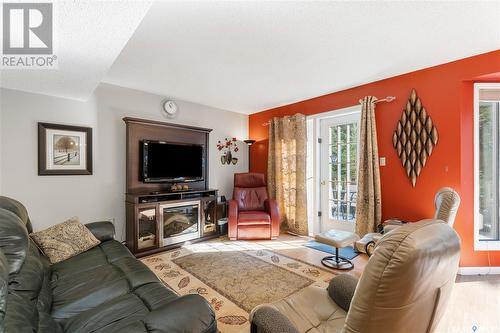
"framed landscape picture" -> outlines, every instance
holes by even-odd
[[[38,154],[39,166],[38,175],[92,175],[92,128],[86,127],[64,125],[45,123],[38,123]]]

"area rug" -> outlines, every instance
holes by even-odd
[[[180,295],[197,293],[204,297],[211,304],[215,311],[219,329],[223,333],[241,333],[250,331],[249,313],[256,305],[276,301],[295,293],[310,285],[314,285],[325,288],[335,273],[327,270],[281,254],[249,242],[231,242],[215,242],[193,245],[143,259],[142,260],[166,285]]]
[[[304,244],[303,245],[303,246],[311,248],[330,254],[335,254],[335,247],[317,242],[313,240],[311,240]],[[349,260],[353,259],[360,254],[356,252],[352,246],[346,246],[348,247],[339,248],[339,255]]]

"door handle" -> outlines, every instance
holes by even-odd
[[[326,181],[324,180],[323,180],[319,183],[324,186],[325,184],[326,186]]]

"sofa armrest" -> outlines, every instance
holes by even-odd
[[[144,322],[148,332],[163,333],[188,332],[211,333],[217,332],[217,324],[214,311],[205,299],[199,295],[195,294],[190,294],[178,298],[152,311],[145,317]]]
[[[299,333],[299,332],[287,317],[274,308],[268,305],[263,305],[252,311],[251,326],[251,333],[281,333],[285,332],[290,333]]]
[[[347,312],[349,311],[350,306],[358,281],[358,279],[348,274],[341,274],[331,279],[327,290],[330,297],[337,305]]]
[[[102,242],[105,241],[109,240],[113,240],[115,235],[115,231],[114,226],[111,222],[107,221],[99,221],[101,222],[96,222],[85,224],[85,225],[98,240]]]
[[[279,235],[280,225],[280,217],[278,205],[277,201],[274,199],[267,199],[264,203],[266,209],[269,214],[270,214],[271,218],[271,237],[276,239]]]
[[[236,200],[230,200],[228,204],[229,205],[228,214],[228,237],[232,240],[236,239],[237,235],[238,213],[238,205]]]
[[[0,330],[3,329],[3,323],[6,310],[8,293],[8,281],[9,271],[8,262],[1,249],[0,250]]]

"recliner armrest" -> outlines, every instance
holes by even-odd
[[[349,311],[350,306],[358,281],[358,279],[348,274],[341,274],[331,279],[331,280],[327,289],[330,297],[337,305],[347,312]]]
[[[276,238],[279,236],[280,222],[280,217],[278,205],[277,201],[274,199],[266,199],[264,203],[266,209],[269,214],[270,214],[271,218],[272,227],[271,234],[272,238]]]
[[[236,200],[230,200],[228,204],[229,205],[228,214],[228,237],[231,239],[236,239],[237,235],[238,213],[238,204]]]
[[[228,203],[228,216],[230,217],[232,216],[237,217],[238,215],[238,204],[236,200],[229,200]]]
[[[6,258],[3,253],[0,249],[0,330],[4,326],[2,325],[4,318],[6,310],[8,293],[8,281],[9,271],[7,258]]]
[[[85,224],[85,225],[98,240],[102,242],[105,241],[109,240],[113,240],[115,235],[115,229],[113,224],[109,221],[98,221],[100,222],[96,222]]]
[[[263,305],[252,311],[251,326],[251,333],[281,333],[285,332],[290,333],[300,333],[296,328],[290,321],[287,317],[274,308],[267,305]]]

